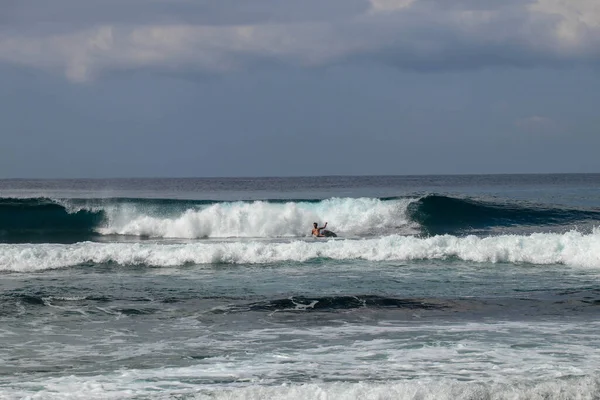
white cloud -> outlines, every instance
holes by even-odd
[[[554,29],[554,33],[561,46],[579,48],[591,40],[598,43],[600,32],[600,1],[596,0],[538,0],[529,7],[534,12],[555,17],[558,21]]]
[[[416,0],[370,0],[371,6],[371,12],[384,12],[395,11],[403,9],[411,6]]]
[[[0,31],[0,61],[47,69],[62,69],[68,78],[76,83],[92,79],[105,71],[141,68],[191,69],[213,73],[239,69],[260,61],[284,63],[300,66],[316,66],[351,59],[380,59],[402,68],[425,69],[466,68],[509,64],[520,65],[587,62],[598,58],[600,51],[600,3],[596,0],[538,0],[534,3],[524,0],[482,3],[465,0],[370,0],[362,13],[347,12],[329,13],[337,16],[325,20],[317,18],[291,22],[260,22],[244,24],[174,23],[149,23],[137,22],[104,23],[95,27],[57,34],[33,34],[23,28]]]

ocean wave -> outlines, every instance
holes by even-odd
[[[310,297],[298,296],[282,299],[276,299],[266,300],[249,304],[235,305],[225,309],[219,308],[212,311],[216,313],[231,312],[260,311],[326,311],[347,310],[359,308],[389,308],[415,310],[422,310],[443,309],[448,307],[443,303],[434,299],[421,299],[384,297],[372,295],[360,295],[356,296],[336,296]]]
[[[163,216],[154,214],[149,214],[135,207],[122,207],[107,210],[107,221],[103,227],[98,228],[98,232],[107,235],[111,234],[141,236],[156,238],[190,238],[265,237],[296,237],[309,236],[313,222],[323,223],[329,221],[328,228],[349,235],[369,235],[390,233],[404,228],[407,233],[412,225],[406,215],[406,209],[412,199],[383,200],[372,198],[334,198],[315,202],[296,201],[282,202],[259,201],[247,202],[230,202],[216,203],[186,210],[180,214]]]
[[[72,238],[76,240],[84,240],[92,237],[95,233],[95,228],[104,221],[105,215],[101,209],[85,209],[71,210],[58,202],[47,198],[13,199],[4,197],[0,202],[0,241],[9,242],[13,241],[42,240],[52,237],[59,239]]]
[[[48,269],[70,267],[85,264],[99,264],[112,263],[124,266],[141,265],[153,267],[168,267],[192,264],[265,264],[285,262],[303,262],[319,259],[343,260],[394,261],[419,260],[441,260],[454,259],[476,262],[550,264],[562,264],[595,268],[600,267],[600,229],[588,234],[572,231],[563,234],[551,233],[539,233],[528,235],[505,235],[485,237],[441,235],[425,238],[396,235],[370,239],[342,240],[295,240],[284,242],[254,241],[217,242],[200,242],[177,244],[155,243],[103,243],[85,242],[73,244],[0,244],[0,271],[36,271]]]
[[[492,400],[529,399],[563,400],[568,399],[596,399],[600,394],[600,377],[596,374],[591,375],[575,374],[567,369],[550,371],[559,378],[534,380],[518,379],[514,380],[504,379],[481,381],[469,381],[444,378],[424,378],[409,380],[400,380],[347,382],[293,383],[273,384],[265,383],[259,384],[249,379],[238,378],[228,375],[223,379],[237,381],[238,385],[209,384],[196,382],[208,366],[202,364],[198,366],[137,370],[131,370],[126,373],[90,376],[76,376],[52,377],[24,383],[16,382],[8,385],[4,392],[10,398],[27,398],[34,396],[51,399],[108,399],[145,398],[150,399],[185,398],[201,400],[240,399],[254,400],[275,399],[287,400],[310,399],[342,399],[455,400],[488,399]],[[156,386],[146,383],[159,380],[169,384],[157,391]],[[224,373],[220,371],[212,375],[220,377]],[[81,391],[80,387],[90,387],[88,391]],[[526,367],[523,372],[531,372]],[[240,372],[241,377],[248,375]]]
[[[497,201],[487,201],[438,195],[427,195],[420,197],[365,198],[333,198],[322,200],[274,200],[223,202],[206,200],[142,199],[111,198],[107,199],[52,199],[42,198],[20,199],[0,199],[0,242],[8,243],[31,242],[69,243],[98,239],[103,236],[127,236],[147,238],[197,239],[204,238],[296,238],[309,236],[313,222],[329,222],[328,228],[345,237],[371,237],[395,234],[407,235],[422,234],[426,235],[479,233],[497,227],[525,226],[546,227],[586,223],[600,219],[600,212],[594,209],[584,210]]]
[[[556,206],[550,207],[536,204],[508,202],[499,200],[494,201],[465,198],[459,198],[437,195],[428,195],[419,199],[408,206],[408,215],[411,220],[418,223],[424,233],[433,234],[455,233],[492,227],[525,226],[544,226],[559,225],[600,219],[600,212],[596,210],[586,210],[560,207]]]
[[[178,238],[183,239],[249,237],[264,238],[309,236],[313,222],[323,223],[329,221],[328,228],[345,234],[363,236],[396,233],[416,233],[417,225],[408,220],[406,213],[407,205],[415,199],[405,198],[389,199],[367,198],[334,198],[322,200],[258,201],[219,202],[209,201],[135,199],[35,199],[0,199],[0,236],[0,242],[23,242],[28,240],[53,242],[94,240],[94,235],[115,235],[160,238]]]

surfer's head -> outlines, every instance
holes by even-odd
[[[316,229],[318,225],[317,222],[314,222],[313,225]]]

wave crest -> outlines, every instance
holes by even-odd
[[[408,217],[419,225],[424,233],[431,234],[457,233],[492,227],[523,226],[538,226],[561,225],[589,220],[600,220],[600,212],[596,210],[585,210],[555,207],[551,208],[532,204],[484,201],[475,199],[450,197],[438,195],[428,195],[408,205]]]
[[[104,235],[110,234],[143,236],[157,238],[186,238],[269,237],[299,237],[311,235],[312,222],[323,223],[330,220],[328,228],[349,235],[361,235],[384,234],[404,228],[408,231],[412,225],[406,215],[406,209],[411,200],[403,199],[391,201],[369,198],[334,198],[316,202],[297,202],[275,203],[266,201],[217,203],[197,208],[188,209],[179,215],[173,216],[148,215],[138,208],[122,207],[107,210],[107,224],[97,230]]]
[[[318,239],[298,240],[277,243],[260,241],[171,244],[157,243],[98,243],[86,242],[69,245],[57,244],[41,244],[37,245],[9,244],[0,245],[0,271],[22,271],[22,272],[69,267],[90,263],[96,264],[113,263],[125,266],[138,265],[157,267],[170,267],[191,264],[268,264],[288,261],[303,262],[317,259],[387,261],[460,259],[465,261],[503,263],[562,264],[592,268],[600,268],[600,229],[588,234],[573,231],[562,234],[550,233],[539,233],[528,235],[505,235],[481,238],[473,235],[464,237],[445,235],[423,238],[395,235],[372,239],[322,241]]]
[[[552,229],[575,223],[589,225],[600,218],[600,211],[593,209],[586,210],[555,207],[551,208],[531,204],[484,201],[435,195],[429,195],[419,198],[332,198],[324,200],[276,200],[228,202],[163,199],[71,199],[53,200],[45,198],[19,199],[0,199],[0,242],[10,243],[29,242],[51,242],[68,243],[97,239],[102,235],[187,239],[214,238],[288,238],[309,236],[313,222],[329,222],[328,228],[345,237],[369,237],[395,234],[410,235],[421,233],[428,235],[492,232],[495,227],[546,227]]]
[[[53,200],[45,198],[15,199],[4,198],[0,200],[0,241],[34,241],[44,240],[49,237],[62,238],[73,238],[77,240],[83,240],[91,238],[95,233],[95,228],[104,220],[105,214],[100,210],[90,210],[84,209],[70,210]]]

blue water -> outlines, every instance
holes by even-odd
[[[0,398],[191,398],[304,399],[308,398],[423,399],[590,399],[599,398],[600,335],[600,231],[595,230],[600,212],[600,175],[507,175],[475,176],[73,180],[42,181],[0,180]],[[325,222],[339,237],[324,239],[310,238],[311,222]]]

